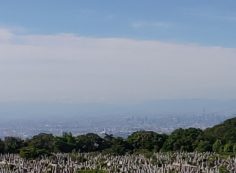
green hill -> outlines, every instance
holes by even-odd
[[[218,139],[225,143],[229,142],[236,143],[236,117],[227,120],[222,123],[215,126],[211,128],[207,128],[204,132],[204,135],[209,138],[214,139]]]

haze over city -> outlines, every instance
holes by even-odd
[[[87,124],[86,129],[98,132],[108,130],[114,133],[135,130],[127,128],[146,129],[169,132],[175,128],[180,127],[198,126],[204,128],[211,126],[235,115],[236,91],[236,41],[235,31],[236,27],[236,1],[191,1],[187,0],[175,1],[161,1],[157,0],[141,1],[134,0],[124,1],[81,1],[47,0],[35,1],[11,1],[0,2],[0,106],[0,117],[4,123],[3,136],[9,134],[25,136],[36,133],[47,124],[47,131],[57,133],[62,132],[53,126],[63,122],[63,127],[73,122],[79,122],[76,127],[69,127],[65,130],[80,134],[82,125]],[[29,124],[29,120],[42,123],[38,131],[32,128],[24,130],[25,124]],[[170,125],[164,129],[162,122],[170,122],[174,118],[180,119],[175,121],[176,126]],[[110,126],[118,122],[120,121],[119,128],[114,130]],[[11,126],[16,129],[5,127],[6,122],[16,124]],[[158,129],[150,122],[160,123]],[[99,129],[91,128],[99,125]]]

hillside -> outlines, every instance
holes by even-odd
[[[217,139],[218,139],[224,142],[229,142],[236,143],[236,117],[227,120],[222,123],[215,126],[211,128],[206,129],[204,132],[205,136],[210,138]]]

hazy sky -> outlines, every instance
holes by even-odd
[[[231,99],[236,99],[236,33],[236,2],[232,0],[220,1],[211,1],[201,0],[197,1],[187,0],[173,1],[145,0],[102,0],[87,1],[73,0],[47,0],[33,1],[25,0],[23,1],[10,1],[0,2],[0,102],[26,102],[30,101],[45,102],[131,102],[164,99],[204,98]]]

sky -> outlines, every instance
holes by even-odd
[[[34,1],[30,0],[18,1],[0,1],[0,102],[58,102],[87,103],[92,102],[105,103],[136,102],[164,99],[190,99],[194,98],[213,99],[236,99],[236,94],[236,11],[236,2],[232,0],[182,0],[176,1],[164,0],[102,0],[46,0]]]

